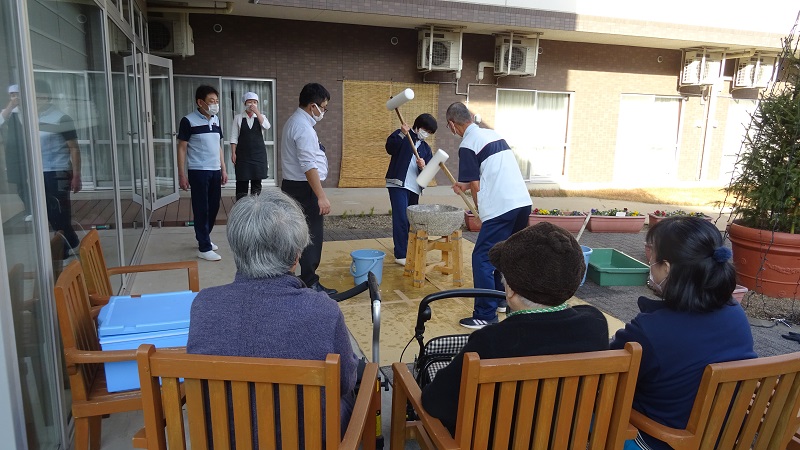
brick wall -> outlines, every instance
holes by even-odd
[[[342,124],[341,88],[343,79],[412,82],[422,82],[424,76],[416,71],[417,31],[412,29],[390,28],[232,16],[191,15],[190,20],[194,33],[196,55],[192,57],[174,59],[174,73],[269,78],[276,78],[276,127],[279,135],[283,123],[296,107],[299,91],[307,82],[320,82],[331,92],[332,97],[326,117],[316,128],[328,151],[330,174],[324,186],[336,186],[341,162]],[[543,40],[536,77],[502,77],[496,86],[469,85],[469,108],[482,116],[486,126],[494,127],[497,87],[575,92],[570,133],[571,146],[567,156],[565,181],[572,183],[612,183],[620,94],[679,95],[677,81],[681,60],[681,51]],[[437,145],[455,155],[459,139],[452,136],[444,126],[445,111],[453,101],[466,101],[467,82],[476,84],[478,62],[494,60],[494,37],[487,35],[464,34],[462,49],[463,71],[457,89],[453,73],[435,72],[426,75],[424,81],[441,82],[438,115],[442,132],[437,133]],[[685,117],[678,159],[678,181],[694,182],[698,168],[703,129],[694,126],[703,119],[705,106],[698,97],[690,97],[683,105]],[[719,117],[713,133],[716,154],[710,159],[718,164],[723,134],[724,117]],[[487,69],[483,83],[494,83],[491,69]],[[457,158],[451,158],[447,165],[457,174]],[[222,24],[222,33],[214,33],[212,26]],[[439,174],[438,183],[446,183],[445,175]],[[725,101],[719,101],[716,110],[724,109]]]

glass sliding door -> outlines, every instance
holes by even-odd
[[[669,183],[676,179],[682,98],[648,95],[622,94],[621,98],[616,150],[614,158],[614,181],[628,185],[642,186]]]
[[[152,162],[150,175],[153,204],[153,209],[159,208],[178,199],[178,185],[176,151],[176,124],[173,100],[173,86],[171,61],[167,59],[150,55],[143,55],[147,70],[147,78],[145,98],[147,102],[146,114],[150,123],[148,139],[149,155]]]
[[[568,129],[570,109],[570,94],[561,92],[549,92],[505,89],[498,89],[497,94],[497,106],[496,129],[512,148],[517,159],[522,174],[526,181],[554,181],[565,175],[565,163],[568,146]]]

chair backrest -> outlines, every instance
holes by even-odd
[[[143,404],[146,441],[148,450],[186,450],[186,434],[183,413],[187,413],[189,437],[192,449],[208,449],[210,431],[215,450],[232,448],[229,438],[232,433],[237,450],[250,450],[254,431],[260,448],[275,448],[278,437],[284,449],[298,448],[303,440],[307,449],[323,449],[323,428],[325,435],[325,447],[331,449],[340,448],[340,368],[339,355],[329,354],[325,361],[215,356],[158,352],[152,345],[142,344],[137,352]],[[185,410],[182,405],[180,382],[182,378],[185,390]],[[302,402],[298,398],[298,392],[302,392]],[[299,425],[302,417],[303,427]]]
[[[628,343],[623,350],[604,351],[572,354],[481,360],[476,353],[465,353],[462,375],[455,439],[460,448],[507,448],[620,449],[625,441],[641,356],[641,346],[637,343]]]
[[[706,367],[686,429],[699,440],[698,448],[730,448],[785,449],[797,429],[800,403],[800,352],[784,355],[712,364]]]
[[[62,272],[55,284],[54,293],[59,325],[64,351],[100,351],[96,325],[90,314],[90,309],[89,299],[80,262],[76,260],[69,264]],[[86,400],[89,395],[89,390],[102,366],[101,364],[68,364],[67,371],[69,375],[73,400]]]
[[[110,280],[108,276],[106,265],[98,233],[96,229],[91,229],[81,241],[79,248],[81,262],[85,275],[86,284],[89,295],[110,296],[114,295]]]

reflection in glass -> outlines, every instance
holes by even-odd
[[[139,111],[137,103],[136,79],[132,72],[133,68],[125,63],[132,63],[132,43],[112,21],[108,20],[110,41],[120,43],[116,48],[112,48],[110,54],[111,68],[112,96],[115,105],[114,118],[117,158],[117,171],[119,178],[122,219],[121,229],[124,249],[123,264],[131,264],[135,251],[144,230],[143,224],[145,220],[143,203],[142,180],[142,157],[139,126]],[[115,290],[120,280],[114,276]]]

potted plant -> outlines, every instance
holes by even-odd
[[[592,209],[587,229],[592,232],[601,233],[638,233],[643,227],[646,217],[637,211],[631,211],[626,208],[620,209],[614,208],[607,210],[602,210]]]
[[[728,198],[733,198],[732,211],[736,220],[728,227],[739,283],[754,291],[771,297],[794,298],[800,289],[800,170],[800,59],[798,55],[797,37],[790,35],[784,40],[782,53],[778,59],[779,74],[768,92],[763,93],[746,134],[732,180],[726,190]]]
[[[700,217],[710,221],[712,220],[712,217],[706,215],[700,212],[689,212],[678,209],[680,210],[668,211],[657,210],[651,213],[648,213],[648,225],[652,226],[667,217],[676,216],[687,216]]]
[[[534,208],[529,217],[528,226],[543,222],[549,222],[559,226],[572,233],[578,233],[586,217],[585,213],[578,211],[570,211],[555,209]]]

